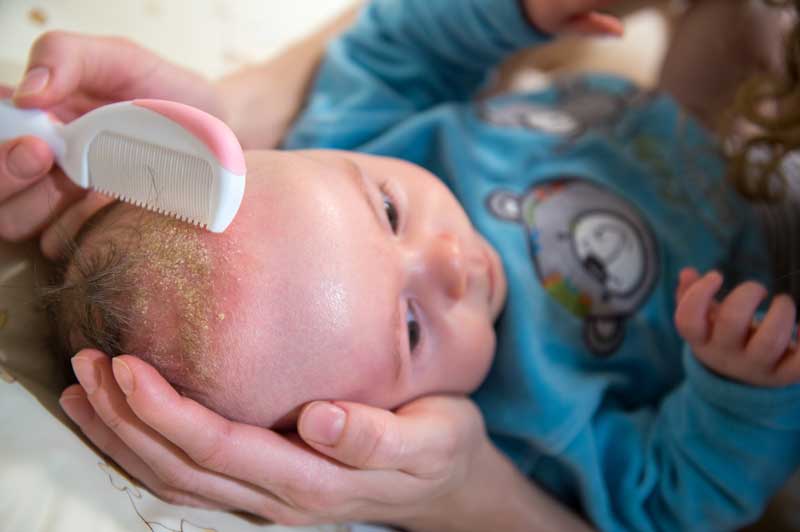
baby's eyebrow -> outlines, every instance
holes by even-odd
[[[353,162],[351,168],[346,173],[349,179],[358,190],[367,207],[372,214],[376,224],[379,228],[383,229],[384,225],[379,213],[376,208],[373,200],[367,185],[366,180],[359,166],[354,163]]]

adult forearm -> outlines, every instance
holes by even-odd
[[[244,149],[272,148],[278,145],[287,129],[302,107],[314,74],[328,43],[352,24],[357,15],[361,2],[356,2],[353,6],[309,36],[292,45],[276,57],[261,63],[246,66],[220,79],[216,83],[224,109],[224,118],[236,133]]]
[[[399,524],[417,532],[475,531],[498,530],[528,532],[584,532],[592,530],[587,524],[544,492],[530,480],[523,476],[505,456],[488,442],[479,456],[470,475],[459,492],[440,501],[426,514]]]

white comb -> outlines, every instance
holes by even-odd
[[[62,124],[43,111],[18,109],[8,100],[0,100],[0,142],[26,135],[34,135],[46,141],[55,155],[56,162],[70,179],[83,188],[91,188],[118,199],[201,226],[215,232],[224,232],[238,210],[244,193],[246,169],[242,150],[233,132],[220,120],[198,109],[180,103],[158,100],[135,100],[100,107],[67,124]]]

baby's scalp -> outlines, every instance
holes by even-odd
[[[94,338],[87,338],[86,332],[105,329],[116,335],[114,352],[108,354],[133,353],[143,357],[167,375],[174,383],[186,387],[208,387],[219,360],[214,355],[213,328],[224,319],[224,313],[217,308],[217,299],[214,295],[214,247],[201,229],[178,220],[123,204],[116,204],[107,208],[83,233],[65,271],[65,286],[72,287],[76,298],[83,296],[87,309],[84,313],[77,312],[78,320],[89,320],[93,323],[88,327],[69,316],[64,316],[71,325],[70,335],[73,350],[83,347],[109,348]]]

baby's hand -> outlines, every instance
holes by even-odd
[[[775,296],[761,322],[755,320],[755,312],[768,293],[759,283],[746,282],[737,286],[720,303],[713,298],[723,283],[722,276],[714,270],[701,277],[696,270],[688,268],[681,271],[677,295],[675,321],[678,332],[692,348],[695,355],[703,364],[723,376],[751,385],[770,387],[778,387],[800,382],[800,349],[793,338],[796,314],[795,306],[790,297],[784,294]]]
[[[538,29],[548,34],[575,33],[585,35],[601,35],[618,36],[623,33],[623,27],[620,19],[612,15],[601,13],[597,10],[612,5],[620,0],[521,0],[523,7],[530,22]]]

